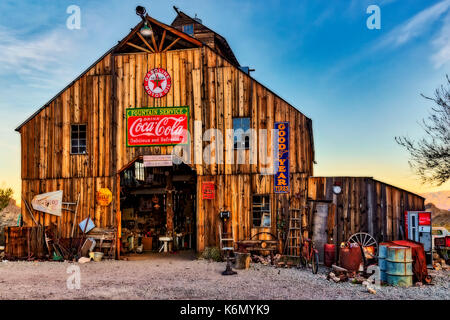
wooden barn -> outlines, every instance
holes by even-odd
[[[221,231],[231,233],[234,241],[274,240],[277,244],[272,250],[295,256],[299,254],[300,233],[317,241],[319,248],[326,241],[339,243],[358,231],[370,232],[380,241],[401,238],[402,210],[423,210],[423,198],[369,178],[313,178],[313,166],[315,158],[312,121],[293,106],[251,77],[249,68],[241,66],[225,38],[203,25],[200,19],[191,17],[176,9],[177,16],[170,26],[141,13],[142,21],[122,40],[16,129],[21,135],[22,214],[27,228],[35,225],[27,206],[37,194],[63,190],[63,202],[73,203],[79,199],[77,212],[63,210],[61,216],[32,211],[38,225],[56,226],[60,238],[79,237],[82,231],[77,224],[89,217],[98,229],[114,231],[117,254],[136,251],[138,247],[154,251],[165,249],[164,245],[199,251],[220,246]],[[333,196],[332,188],[337,182],[342,188],[342,194]],[[222,225],[221,212],[230,212],[226,226]]]
[[[170,26],[147,15],[126,37],[16,129],[21,134],[21,161],[22,195],[28,203],[39,194],[63,189],[63,202],[74,202],[80,194],[78,216],[63,210],[61,217],[34,211],[39,224],[57,226],[60,237],[69,238],[74,224],[76,235],[81,232],[76,224],[90,216],[97,228],[115,228],[122,248],[140,244],[135,241],[142,237],[152,238],[151,249],[160,248],[159,237],[168,236],[180,246],[201,251],[210,246],[219,246],[219,212],[228,210],[231,214],[227,231],[232,231],[234,240],[279,238],[280,233],[279,220],[288,214],[289,208],[296,210],[299,217],[306,206],[308,177],[313,175],[314,147],[311,120],[291,105],[250,76],[248,68],[240,66],[226,39],[203,25],[199,19],[190,17],[177,10],[177,16]],[[106,188],[112,192],[112,202],[106,206],[99,203],[98,192]],[[22,211],[26,227],[35,225],[23,202]],[[274,132],[282,132],[276,143],[284,152],[280,159],[273,146]],[[183,163],[173,164],[175,149],[181,146]],[[205,162],[203,157],[204,150],[209,150],[213,161]],[[282,163],[275,174],[269,174],[274,162]],[[175,130],[176,126],[184,128],[186,136]],[[208,134],[209,129],[217,129],[218,134]],[[163,134],[155,137],[158,127]],[[247,134],[249,128],[257,133]],[[173,129],[168,136],[166,128]],[[306,214],[302,224],[307,225]]]

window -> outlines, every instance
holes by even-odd
[[[74,154],[85,154],[87,153],[86,142],[86,125],[82,124],[76,124],[71,126],[71,153]]]
[[[182,27],[182,31],[187,34],[191,36],[195,35],[194,34],[194,26],[193,24],[189,24],[187,25],[183,25]]]
[[[270,195],[254,195],[253,198],[252,208],[253,218],[253,227],[271,227],[270,201]]]
[[[233,118],[234,140],[234,149],[249,149],[250,147],[250,118]]]

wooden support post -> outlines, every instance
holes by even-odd
[[[166,212],[167,234],[169,236],[173,236],[174,227],[173,222],[174,215],[173,208],[173,191],[172,176],[171,172],[167,172],[167,177],[166,175],[167,181],[166,193],[167,197]]]

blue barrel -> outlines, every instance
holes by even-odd
[[[385,243],[381,243],[379,246],[378,264],[380,269],[380,280],[383,282],[387,282],[386,266],[387,250],[389,244]]]
[[[407,247],[395,246],[391,246],[387,248],[386,267],[387,279],[387,283],[394,286],[400,286],[407,287],[412,286],[413,280],[412,261],[412,252],[411,248]]]

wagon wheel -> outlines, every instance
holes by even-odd
[[[360,233],[356,233],[351,236],[348,240],[349,243],[356,243],[362,247],[366,247],[373,246],[375,250],[373,255],[377,256],[378,254],[378,244],[374,237],[367,233],[362,232]]]

